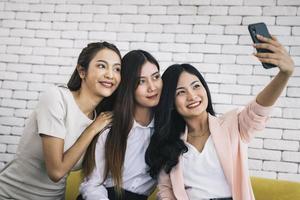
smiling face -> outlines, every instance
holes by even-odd
[[[121,78],[120,72],[121,68],[121,61],[119,56],[113,51],[109,49],[105,48],[97,52],[96,54],[90,62],[87,71],[82,70],[84,69],[79,70],[80,77],[82,78],[82,86],[90,91],[90,92],[99,97],[107,97],[111,95],[117,88],[120,82]]]
[[[163,83],[157,66],[149,62],[147,62],[142,66],[140,75],[138,85],[135,91],[135,100],[138,106],[147,108],[151,108],[157,105],[159,101],[161,93]]]
[[[194,75],[184,71],[179,77],[176,89],[175,98],[175,104],[177,112],[185,118],[190,118],[199,116],[204,113],[206,113],[206,111],[208,104],[208,100],[207,93],[205,89],[199,79]]]

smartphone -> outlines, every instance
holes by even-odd
[[[263,36],[267,38],[271,38],[271,35],[270,35],[266,25],[264,24],[266,23],[256,23],[254,24],[249,24],[248,27],[249,32],[252,39],[254,43],[261,43],[261,41],[257,39],[256,35],[258,34]],[[263,67],[267,69],[277,67],[276,65],[269,63],[262,63]],[[262,53],[273,53],[273,52],[267,49],[257,49],[257,52]]]

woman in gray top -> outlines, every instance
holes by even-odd
[[[112,117],[110,112],[104,112],[111,110],[115,95],[112,95],[119,85],[121,78],[120,72],[121,66],[121,56],[119,50],[112,44],[105,42],[91,43],[83,49],[79,56],[76,68],[69,81],[67,87],[52,87],[42,95],[36,108],[32,113],[25,128],[19,144],[15,159],[8,163],[0,173],[0,199],[35,199],[42,200],[64,199],[65,184],[67,175],[70,171],[81,167],[81,158],[94,136],[110,123]]]

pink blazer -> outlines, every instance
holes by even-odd
[[[255,131],[262,130],[265,126],[269,114],[271,110],[271,107],[264,107],[253,101],[242,109],[236,109],[229,112],[220,117],[216,117],[209,115],[209,127],[216,150],[227,181],[230,186],[233,200],[255,200],[253,193],[249,176],[248,167],[248,159],[247,150],[248,144],[253,136]],[[157,195],[160,200],[164,199],[173,200],[187,200],[189,199],[185,190],[181,162],[181,156],[179,162],[171,171],[170,174],[166,174],[163,169],[161,173],[160,172],[158,183],[158,191]],[[187,140],[187,128],[182,138],[183,140]]]

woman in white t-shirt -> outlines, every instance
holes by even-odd
[[[112,116],[110,112],[104,112],[111,110],[115,97],[114,93],[120,83],[121,77],[121,56],[117,47],[112,44],[105,42],[89,43],[82,51],[79,56],[76,68],[69,81],[67,86],[50,87],[42,96],[36,108],[32,113],[25,128],[19,144],[15,159],[8,163],[0,173],[0,199],[18,199],[43,200],[64,199],[66,176],[72,170],[81,168],[82,156],[95,135],[110,123]]]
[[[111,128],[106,129],[98,138],[95,137],[86,153],[83,165],[83,170],[86,177],[80,187],[80,193],[83,195],[77,199],[98,200],[146,200],[155,187],[156,181],[150,177],[147,164],[145,162],[145,152],[148,146],[152,134],[154,130],[154,120],[153,111],[159,100],[162,87],[162,82],[159,71],[159,65],[155,58],[148,52],[141,50],[133,50],[126,54],[122,59],[122,67],[121,74],[122,78],[119,89],[115,106],[113,111],[114,115]]]

